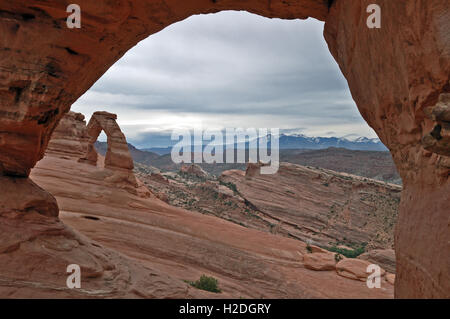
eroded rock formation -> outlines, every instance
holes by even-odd
[[[235,189],[248,205],[258,213],[258,219],[248,225],[261,229],[260,220],[266,221],[278,234],[299,239],[304,242],[311,241],[317,245],[329,247],[338,246],[343,243],[357,248],[365,245],[366,249],[392,248],[394,244],[394,227],[397,216],[400,197],[401,187],[362,177],[319,168],[308,167],[282,162],[277,173],[272,175],[260,174],[260,164],[249,164],[244,176],[239,170],[224,171],[220,178],[221,182]],[[236,216],[246,216],[241,213]],[[246,222],[238,219],[237,222]],[[228,217],[233,220],[233,215]]]
[[[430,152],[446,156],[450,156],[450,94],[441,94],[438,103],[433,107],[429,108],[424,112],[428,111],[427,117],[436,123],[432,131],[428,134],[423,137],[422,141],[424,148]]]
[[[52,132],[63,115],[69,111],[71,104],[89,88],[114,62],[139,41],[171,24],[195,14],[217,12],[223,10],[244,10],[265,16],[291,19],[312,17],[325,21],[325,38],[348,83],[361,114],[390,150],[402,177],[404,188],[396,238],[397,273],[396,282],[396,297],[450,297],[448,204],[450,191],[450,159],[441,147],[424,149],[421,138],[435,129],[436,122],[426,116],[426,109],[437,104],[440,95],[450,92],[449,78],[450,74],[450,0],[375,1],[382,9],[382,29],[368,29],[365,23],[367,18],[366,8],[373,0],[342,1],[310,0],[240,1],[236,0],[208,1],[145,0],[131,1],[120,0],[114,2],[79,0],[83,16],[82,29],[68,29],[65,24],[67,16],[65,3],[59,1],[17,0],[0,2],[0,33],[2,37],[0,52],[0,171],[2,175],[27,177],[35,163],[43,156]],[[8,200],[2,197],[2,205],[7,208]]]
[[[364,281],[365,282],[370,274],[367,272],[367,268],[372,264],[369,262],[364,260],[349,258],[345,258],[336,264],[336,270],[339,275],[348,278],[356,280]],[[381,273],[379,274],[383,276],[387,273],[384,269],[380,268]]]
[[[83,157],[87,153],[89,142],[89,135],[86,126],[85,117],[83,114],[70,111],[61,120],[52,134],[52,137],[48,145],[46,152],[49,153],[59,154],[63,156],[69,156],[77,159]]]
[[[134,194],[146,197],[150,197],[150,192],[135,175],[133,171],[134,164],[129,151],[127,142],[125,137],[116,121],[117,115],[106,112],[95,112],[92,116],[87,126],[84,120],[84,115],[80,113],[70,112],[64,116],[55,130],[47,148],[46,154],[54,154],[66,157],[68,156],[77,160],[82,163],[86,163],[94,166],[98,166],[103,169],[100,175],[98,171],[92,179],[101,179],[114,185],[125,189]],[[98,154],[94,145],[102,130],[107,136],[107,151],[104,157]]]
[[[396,241],[395,245],[397,264],[396,297],[450,297],[450,248],[448,239],[450,234],[449,224],[450,180],[450,157],[424,149],[421,138],[435,128],[436,122],[427,117],[427,108],[437,105],[440,94],[450,93],[450,39],[448,35],[450,24],[450,0],[376,1],[382,11],[382,25],[380,29],[366,29],[364,11],[372,1],[339,1],[334,1],[326,20],[324,35],[331,51],[348,82],[353,97],[363,117],[376,132],[385,145],[389,148],[403,181],[404,187],[396,229]]]
[[[116,121],[118,115],[106,112],[95,112],[92,116],[87,126],[87,130],[89,137],[89,142],[87,152],[85,157],[80,160],[89,163],[93,165],[97,165],[98,155],[94,145],[102,131],[104,131],[107,137],[107,143],[108,147],[105,158],[104,164],[105,168],[131,170],[134,168],[133,161],[130,154],[125,136],[122,132]]]

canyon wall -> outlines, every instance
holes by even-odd
[[[171,24],[195,14],[217,12],[223,10],[244,10],[264,16],[291,19],[312,17],[326,22],[324,35],[331,51],[348,82],[354,99],[362,115],[390,150],[402,177],[404,185],[396,234],[397,273],[396,297],[450,297],[449,260],[449,182],[450,161],[446,147],[447,129],[441,121],[446,118],[429,109],[437,105],[441,94],[449,93],[450,55],[450,0],[411,0],[405,1],[375,0],[296,0],[249,1],[227,0],[213,1],[203,0],[181,1],[174,0],[96,1],[81,0],[77,2],[82,9],[82,29],[70,29],[66,27],[68,1],[13,0],[0,2],[0,122],[0,169],[2,189],[16,184],[18,193],[23,193],[23,205],[19,202],[12,204],[6,192],[0,192],[1,218],[8,220],[8,212],[21,213],[32,211],[35,204],[44,217],[53,218],[58,214],[54,199],[41,190],[30,195],[26,190],[34,187],[28,176],[31,169],[43,156],[51,135],[62,116],[69,111],[71,105],[115,62],[128,50],[141,40]],[[382,25],[380,29],[368,29],[365,23],[368,15],[365,8],[372,3],[380,4],[382,12]],[[9,232],[6,228],[2,233],[0,240]],[[44,208],[47,204],[51,209],[50,215]],[[15,231],[20,233],[20,222]],[[41,197],[37,202],[33,196]]]
[[[308,167],[282,162],[277,173],[273,175],[260,175],[258,164],[249,164],[244,176],[240,170],[232,170],[223,172],[219,179],[227,185],[231,185],[247,204],[258,212],[258,221],[263,220],[269,221],[273,226],[272,231],[293,238],[306,242],[310,242],[321,247],[331,247],[343,244],[355,247],[365,246],[367,250],[386,248],[393,248],[394,239],[393,230],[396,219],[400,197],[401,187],[362,177],[318,168]]]

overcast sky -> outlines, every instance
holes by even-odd
[[[223,12],[215,14],[194,16],[173,25],[139,43],[99,79],[95,85],[73,105],[72,110],[84,113],[88,120],[93,111],[104,110],[118,114],[118,122],[129,141],[144,148],[156,134],[169,134],[174,129],[201,127],[211,129],[230,127],[278,128],[311,136],[342,136],[353,134],[369,137],[377,137],[360,115],[352,99],[346,82],[330,53],[323,37],[323,23],[313,19],[303,20],[291,20],[269,19],[244,12]]]

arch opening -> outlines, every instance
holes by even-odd
[[[371,1],[333,1],[331,7],[324,0],[284,1],[237,1],[233,0],[184,2],[172,1],[159,2],[150,0],[105,2],[79,1],[86,15],[83,30],[68,30],[65,25],[65,8],[59,1],[49,1],[44,7],[41,1],[18,1],[2,3],[1,27],[4,41],[0,56],[1,63],[0,94],[0,170],[3,184],[9,187],[17,176],[26,181],[31,169],[43,156],[51,135],[62,116],[69,111],[70,107],[110,66],[139,41],[171,24],[195,14],[216,12],[229,9],[244,10],[265,16],[290,19],[312,17],[326,21],[324,34],[330,50],[348,82],[354,99],[362,115],[389,148],[398,167],[404,183],[400,216],[396,236],[399,278],[396,282],[396,297],[448,297],[450,290],[448,251],[448,196],[450,190],[448,145],[427,141],[427,150],[422,143],[422,138],[436,127],[436,115],[428,117],[427,108],[437,105],[440,95],[449,93],[450,45],[448,34],[450,15],[447,1],[404,1],[378,0],[383,13],[382,29],[369,31],[365,26],[365,8]],[[45,192],[40,191],[40,209],[47,200],[55,212],[55,206]],[[31,205],[16,205],[20,211],[37,202],[34,198],[22,198]],[[0,202],[8,203],[7,195],[0,193]],[[434,136],[443,137],[442,128]],[[2,212],[8,209],[7,205],[1,206]]]

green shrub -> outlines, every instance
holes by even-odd
[[[235,184],[231,182],[225,182],[220,180],[219,183],[224,186],[225,186],[233,191],[235,194],[239,192],[238,191],[237,188]]]
[[[334,252],[338,254],[340,254],[348,258],[355,258],[364,253],[366,245],[362,244],[362,245],[356,248],[349,250],[350,249],[340,248],[334,246],[327,248],[326,249],[332,252]]]
[[[206,276],[207,275],[202,275],[199,280],[198,280],[194,282],[190,281],[186,281],[187,283],[196,288],[199,289],[207,291],[216,293],[220,293],[221,291],[218,287],[218,280],[212,277]]]

